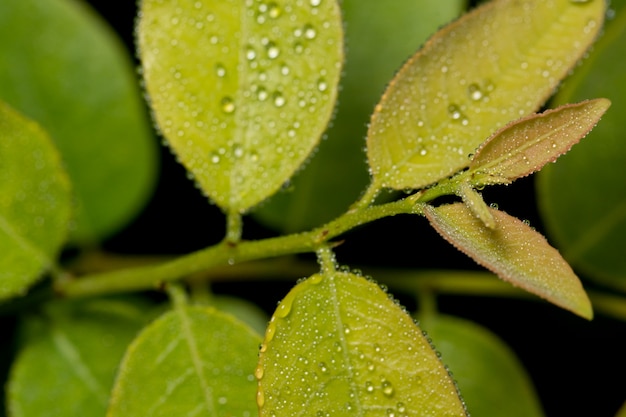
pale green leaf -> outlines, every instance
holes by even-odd
[[[268,327],[262,347],[256,375],[259,380],[258,402],[261,416],[385,416],[394,415],[437,416],[467,416],[453,382],[431,346],[413,320],[374,283],[353,274],[334,272],[323,275],[315,275],[297,285],[280,303]]]
[[[210,308],[177,306],[174,311],[168,312],[143,330],[130,346],[120,367],[120,371],[115,384],[107,417],[173,416],[200,415],[205,416],[251,416],[256,413],[254,368],[256,363],[260,337],[230,316]]]
[[[614,417],[626,417],[626,403],[625,403],[618,412],[616,416]]]
[[[602,25],[605,8],[604,0],[577,2],[567,0],[495,0],[481,6],[444,28],[428,41],[423,48],[402,67],[387,89],[373,115],[368,133],[367,153],[375,184],[396,189],[420,188],[452,174],[469,164],[469,154],[497,129],[509,122],[536,111],[591,44]]]
[[[540,211],[548,232],[567,260],[586,277],[597,280],[617,288],[626,289],[626,257],[623,252],[626,245],[626,176],[623,171],[626,164],[626,142],[624,138],[624,115],[626,111],[626,55],[623,50],[626,43],[626,7],[622,6],[614,20],[608,22],[606,31],[588,58],[555,98],[557,103],[580,100],[590,97],[603,96],[611,100],[612,106],[589,136],[560,159],[558,163],[547,167],[539,173],[537,190]]]
[[[96,300],[82,303],[68,303],[48,306],[46,315],[29,317],[25,321],[23,346],[12,368],[7,393],[9,417],[76,417],[104,415],[117,368],[128,345],[146,320],[145,303],[110,300]]]
[[[449,368],[462,394],[469,413],[476,416],[539,417],[544,415],[536,393],[529,377],[523,365],[508,346],[494,334],[485,328],[473,322],[450,316],[429,316],[419,319],[420,327],[424,329],[432,339],[436,349],[441,353],[441,359]]]
[[[597,99],[574,104],[569,104],[515,121],[499,130],[479,147],[469,166],[469,172],[475,184],[505,184],[538,171],[549,162],[553,162],[560,156],[565,153],[591,130],[610,106],[610,101],[606,99]]]
[[[22,294],[49,269],[56,264],[56,259],[65,241],[69,227],[71,203],[70,183],[62,165],[58,153],[47,134],[35,123],[23,117],[4,103],[0,102],[0,300]]]
[[[258,305],[243,299],[224,295],[212,297],[209,303],[219,310],[232,315],[237,319],[251,327],[255,331],[260,334],[264,333],[269,319],[267,315]]]
[[[338,100],[337,112],[324,140],[305,169],[294,177],[286,191],[278,194],[254,212],[254,217],[282,232],[294,232],[309,229],[329,221],[346,211],[367,185],[369,180],[365,158],[362,148],[369,118],[374,107],[385,87],[402,63],[440,27],[459,16],[465,5],[465,0],[395,0],[391,1],[369,0],[342,0],[341,4],[345,26],[346,50],[345,69]]]
[[[128,53],[106,25],[80,0],[1,0],[0,8],[0,97],[17,109],[40,123],[50,134],[60,151],[74,187],[77,210],[72,239],[79,243],[92,243],[112,234],[130,221],[144,205],[152,190],[156,177],[156,145],[142,101],[138,82]]]
[[[139,47],[147,89],[157,121],[169,143],[205,193],[227,212],[243,212],[277,191],[293,174],[309,155],[318,142],[330,118],[335,102],[343,52],[342,29],[339,8],[335,0],[280,1],[263,3],[230,0],[218,2],[182,0],[175,3],[152,0],[142,0],[138,31]]]
[[[495,221],[495,228],[491,229],[485,226],[464,204],[456,203],[438,207],[426,206],[424,211],[431,224],[441,235],[458,249],[505,280],[552,303],[587,319],[591,319],[593,315],[590,302],[578,278],[556,249],[550,246],[543,236],[522,221],[496,209],[489,209]]]

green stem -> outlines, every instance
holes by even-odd
[[[399,201],[350,211],[326,225],[308,232],[254,241],[242,241],[234,245],[227,240],[221,243],[164,263],[109,272],[87,275],[77,279],[69,279],[58,281],[55,289],[61,296],[72,297],[92,296],[140,290],[155,289],[167,282],[173,281],[197,272],[223,265],[274,257],[316,251],[325,243],[347,231],[359,226],[381,218],[406,213],[421,213],[421,206],[415,199],[410,197]]]

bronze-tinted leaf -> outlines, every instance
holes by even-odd
[[[610,101],[606,99],[597,99],[574,104],[564,105],[556,109],[549,110],[542,114],[535,114],[512,123],[501,129],[479,147],[470,165],[470,170],[476,182],[484,184],[509,183],[518,178],[526,176],[539,170],[548,162],[552,162],[565,153],[591,130],[610,106]]]
[[[425,213],[431,224],[442,236],[461,251],[505,280],[589,320],[593,316],[591,304],[577,276],[555,248],[549,245],[544,237],[522,221],[503,212],[490,208],[489,210],[494,218],[496,227],[492,229],[485,226],[464,204],[456,203],[438,207],[426,206]]]

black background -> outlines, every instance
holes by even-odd
[[[547,416],[583,416],[612,417],[626,398],[626,387],[623,377],[626,372],[626,323],[600,316],[589,322],[545,303],[494,298],[442,296],[438,302],[441,311],[471,319],[491,329],[512,347],[528,370],[539,394]],[[162,148],[160,177],[158,187],[149,205],[132,225],[105,243],[106,250],[122,253],[185,253],[217,242],[224,236],[224,219],[219,210],[207,202],[186,178],[184,169],[175,162],[168,149]],[[345,243],[336,250],[340,263],[358,266],[367,274],[367,267],[426,267],[476,269],[475,264],[442,241],[419,217],[400,216],[373,223],[344,235]],[[520,181],[509,187],[501,187],[484,192],[488,201],[498,203],[500,208],[520,218],[527,219],[541,232],[542,225],[535,208],[533,178]],[[215,291],[237,295],[254,301],[270,312],[294,283],[276,282],[216,285]],[[90,0],[91,5],[114,27],[132,52],[134,19],[136,7],[133,1]],[[275,233],[247,219],[245,226],[247,238],[267,237]],[[413,307],[411,298],[395,293],[409,308]],[[586,288],[594,288],[591,284],[585,283]]]

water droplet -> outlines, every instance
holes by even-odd
[[[346,335],[350,334],[351,331],[350,326],[349,328],[346,324],[344,327],[344,332]]]
[[[226,71],[225,67],[221,64],[217,63],[215,66],[216,75],[221,78],[225,77],[226,75]]]
[[[286,76],[287,75],[291,72],[290,71],[289,67],[285,64],[283,64],[280,69],[281,74]]]
[[[317,7],[321,4],[322,0],[310,0],[310,5],[313,7]]]
[[[237,144],[233,146],[233,154],[235,158],[241,158],[244,154],[244,150],[242,146],[238,144]]]
[[[323,92],[327,90],[328,89],[328,85],[325,79],[321,78],[320,78],[317,83],[317,87],[320,92]]]
[[[463,114],[458,106],[454,104],[451,104],[448,108],[448,112],[450,117],[454,120],[459,120],[462,118]]]
[[[256,398],[258,407],[261,408],[264,406],[265,402],[264,392],[260,389],[257,392],[257,394]]]
[[[221,106],[224,113],[230,114],[234,112],[235,110],[235,104],[232,98],[227,96],[222,98],[221,102]]]
[[[247,60],[251,61],[255,59],[256,57],[256,51],[250,46],[248,46],[246,50],[246,54],[245,55]]]
[[[398,412],[403,413],[406,411],[406,407],[405,407],[404,403],[400,402],[397,404],[397,408]]]
[[[500,206],[496,203],[491,203],[489,206],[490,208],[495,209],[497,210],[499,207]]]
[[[365,386],[366,392],[370,393],[374,391],[374,387],[372,383],[370,381],[366,381],[368,382],[365,382]]]
[[[387,415],[387,417],[395,417],[395,410],[390,408],[389,407],[386,411]]]
[[[304,46],[300,42],[296,42],[294,45],[294,50],[297,54],[301,54],[304,50]]]
[[[273,59],[277,58],[280,54],[280,50],[276,44],[272,42],[268,42],[266,46],[267,50],[267,54],[268,58]]]
[[[273,102],[276,107],[282,107],[285,105],[286,101],[284,97],[281,92],[280,94],[278,91],[273,94]]]
[[[320,362],[318,365],[322,373],[326,373],[328,372],[328,368],[324,362]]]
[[[392,397],[394,394],[394,389],[392,385],[389,381],[385,380],[383,380],[382,383],[382,390],[384,395],[388,397]]]
[[[303,33],[305,38],[311,40],[316,38],[317,34],[317,32],[313,26],[309,24],[306,24],[303,29]]]
[[[477,101],[481,100],[484,96],[484,95],[480,87],[476,84],[470,84],[468,87],[468,94],[471,100],[476,101]]]
[[[269,95],[267,91],[264,87],[259,87],[257,90],[257,98],[261,101],[265,101],[268,97]]]
[[[225,405],[227,402],[227,398],[225,397],[219,397],[218,400],[218,404],[223,405]]]
[[[291,311],[292,305],[292,300],[287,298],[285,298],[280,304],[277,308],[275,312],[275,316],[281,318],[288,316]]]
[[[218,164],[220,161],[220,157],[218,153],[214,152],[212,152],[210,156],[210,161],[214,164]]]
[[[279,17],[282,13],[282,10],[279,5],[273,2],[268,4],[268,14],[270,18],[275,19]]]

